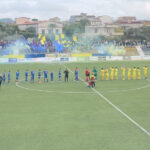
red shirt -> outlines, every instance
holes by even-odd
[[[86,68],[85,74],[88,75],[90,74],[90,71],[87,69]]]

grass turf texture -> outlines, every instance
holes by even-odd
[[[0,66],[0,72],[11,70],[11,79],[12,77],[11,85],[4,85],[0,90],[0,149],[3,150],[77,150],[150,150],[150,137],[147,135],[111,106],[95,93],[75,93],[71,94],[61,93],[50,93],[42,91],[41,92],[22,89],[15,86],[15,73],[18,68],[21,73],[21,79],[23,79],[25,70],[35,69],[37,75],[38,69],[43,70],[47,68],[49,72],[54,70],[55,78],[55,83],[43,83],[39,86],[37,82],[33,84],[21,82],[18,85],[31,89],[52,91],[75,92],[94,92],[90,89],[82,82],[74,82],[74,77],[72,73],[70,74],[68,83],[58,83],[58,69],[61,67],[63,71],[65,66],[58,64],[10,64],[12,65],[5,64]],[[100,77],[96,83],[96,90],[99,91],[113,103],[148,131],[150,132],[150,87],[139,89],[142,87],[150,84],[150,81],[141,80],[121,81],[121,71],[119,71],[119,81],[99,81]],[[150,68],[150,61],[136,61],[132,62],[128,61],[123,62],[108,62],[80,63],[64,64],[72,70],[78,65],[79,69],[80,77],[85,78],[84,73],[85,68],[87,67],[92,70],[94,65],[99,71],[101,67],[108,68],[112,66],[125,67],[142,67],[146,65]],[[135,90],[128,90],[130,89],[137,89]]]

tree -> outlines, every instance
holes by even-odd
[[[80,34],[85,33],[85,27],[86,25],[90,25],[90,21],[86,19],[82,19],[84,20],[80,20],[80,22],[71,24],[68,24],[64,25],[63,30],[63,32],[66,36],[71,37],[75,34],[77,33]]]
[[[26,39],[30,38],[34,38],[36,35],[36,29],[34,27],[31,27],[27,28],[27,29],[23,31],[20,31],[17,33],[25,37]]]

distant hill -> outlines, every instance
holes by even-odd
[[[2,23],[14,23],[14,20],[10,18],[1,18],[0,21]]]

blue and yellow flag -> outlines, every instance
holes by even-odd
[[[39,34],[38,37],[39,40],[42,36],[42,34]]]
[[[61,34],[61,39],[64,39],[64,34]]]
[[[58,41],[59,39],[59,35],[55,35],[55,40]]]
[[[76,42],[77,42],[77,36],[73,36],[73,41]]]
[[[46,37],[44,35],[42,39],[45,43],[46,40]]]

